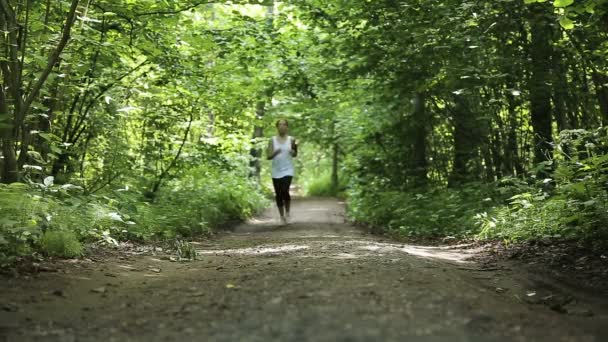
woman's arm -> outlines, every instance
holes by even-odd
[[[274,146],[272,138],[271,138],[268,145],[267,152],[267,159],[270,160],[271,160],[278,155],[281,151],[280,149],[274,150]]]
[[[298,153],[298,146],[295,138],[292,137],[291,144],[291,150],[290,152],[293,157],[297,157]]]

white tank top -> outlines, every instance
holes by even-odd
[[[292,136],[288,136],[284,143],[280,143],[275,135],[272,139],[274,150],[281,149],[281,152],[275,156],[272,160],[272,169],[271,174],[272,178],[282,178],[286,176],[294,176],[294,169],[293,160],[290,153],[291,149]]]

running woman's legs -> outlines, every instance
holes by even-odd
[[[291,196],[290,198],[289,189],[291,184],[292,178],[291,176],[287,176],[279,179],[273,177],[273,185],[275,192],[275,198],[280,215],[282,220],[285,220],[285,212],[289,217],[290,210]]]
[[[281,218],[284,218],[284,198],[282,194],[281,179],[273,178],[272,178],[275,195],[275,199],[280,215]]]
[[[285,206],[286,215],[289,216],[290,214],[290,208],[291,200],[290,193],[289,191],[292,180],[292,176],[288,176],[283,178],[284,181],[283,186],[283,193],[284,197],[283,201]]]

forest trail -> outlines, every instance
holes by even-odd
[[[341,341],[604,341],[608,333],[608,310],[601,302],[556,290],[512,268],[485,269],[468,259],[476,250],[457,247],[424,247],[407,245],[367,234],[345,222],[343,204],[332,199],[299,199],[294,202],[293,221],[289,226],[279,227],[273,210],[214,239],[196,244],[200,260],[189,262],[171,262],[163,252],[125,253],[85,260],[58,262],[55,270],[17,278],[3,276],[0,287],[0,341]]]

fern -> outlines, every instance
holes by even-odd
[[[75,234],[69,231],[46,231],[41,240],[41,245],[42,249],[47,255],[68,258],[82,256],[84,251],[83,245],[78,240]]]
[[[196,260],[197,258],[197,252],[193,245],[188,242],[187,242],[180,240],[176,240],[175,243],[176,252],[178,260]]]

